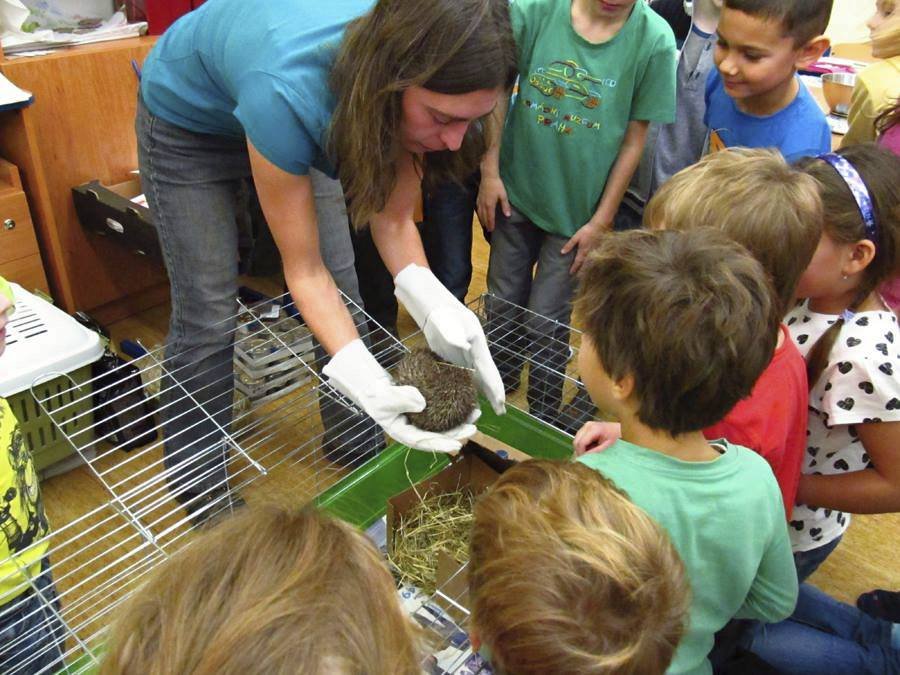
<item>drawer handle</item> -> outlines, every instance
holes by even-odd
[[[3,228],[8,231],[15,229],[16,223],[13,219],[9,218],[3,221]]]

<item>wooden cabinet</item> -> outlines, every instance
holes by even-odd
[[[35,104],[19,110],[0,112],[0,156],[18,166],[52,294],[58,305],[68,311],[86,310],[102,321],[113,321],[164,301],[168,295],[165,272],[159,263],[142,258],[82,229],[75,212],[70,188],[95,179],[104,184],[117,184],[129,179],[138,162],[134,126],[138,82],[132,62],[141,65],[156,38],[144,37],[81,46],[42,56],[14,59],[0,59],[0,69],[13,83],[34,93]]]
[[[0,276],[17,283],[29,290],[39,289],[45,292],[49,291],[26,196],[22,189],[18,168],[0,158]]]

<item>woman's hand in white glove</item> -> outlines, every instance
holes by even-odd
[[[378,363],[361,340],[357,339],[346,345],[336,353],[323,369],[323,373],[328,379],[328,383],[360,407],[396,441],[416,449],[437,452],[454,452],[460,449],[463,442],[475,434],[477,430],[474,425],[481,413],[476,409],[466,422],[446,432],[440,433],[424,431],[410,424],[406,417],[406,413],[422,412],[426,405],[424,397],[414,386],[395,386],[389,375]]]
[[[491,356],[483,329],[477,317],[444,287],[429,269],[412,263],[394,278],[395,294],[422,330],[431,349],[448,362],[473,369],[479,387],[497,414],[505,414],[505,392],[501,377]]]

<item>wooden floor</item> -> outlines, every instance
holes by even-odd
[[[900,530],[900,515],[856,516],[843,542],[812,580],[817,585],[841,600],[853,602],[858,594],[876,587],[900,589],[900,563],[897,543]],[[303,462],[291,455],[289,449],[303,447],[304,438],[312,438],[319,433],[318,422],[292,421],[290,429],[290,439],[278,446],[288,459],[276,461],[277,470],[266,478],[264,489],[252,485],[246,496],[251,503],[268,500],[295,502],[302,496],[297,486],[306,486],[310,490],[320,489],[344,474],[340,471],[323,474],[318,457],[310,453]],[[108,494],[87,469],[83,467],[47,481],[43,485],[45,505],[55,529],[59,531],[109,499]],[[139,339],[147,346],[163,343],[168,319],[168,306],[160,306],[110,326],[114,339]],[[73,541],[72,547],[82,546],[77,570],[59,582],[62,592],[70,587],[92,583],[91,577],[104,555],[97,552],[95,560],[82,559],[88,550],[85,542]],[[475,229],[474,274],[469,297],[474,298],[484,292],[488,250],[479,229]],[[253,279],[247,283],[270,295],[281,293],[280,282],[276,279]],[[159,450],[145,454],[131,469],[158,465],[161,459]],[[400,329],[403,335],[414,328],[410,318],[401,312]],[[190,536],[185,528],[171,527],[166,530],[168,537]],[[172,514],[171,506],[168,513],[157,519],[156,526],[161,527]],[[114,464],[124,459],[121,454],[106,461]],[[107,583],[113,593],[116,579],[112,578]],[[320,481],[325,474],[325,483],[311,483],[314,479]],[[112,514],[110,524],[119,516]]]

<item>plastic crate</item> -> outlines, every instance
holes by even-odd
[[[6,398],[18,420],[24,437],[32,453],[36,470],[47,476],[59,473],[82,461],[77,456],[66,462],[76,451],[65,437],[81,431],[89,434],[92,426],[92,399],[91,366],[103,353],[100,336],[82,326],[71,317],[49,303],[13,283],[16,310],[7,326],[6,350],[0,360],[0,395]],[[42,401],[53,417],[45,413],[38,401]],[[65,435],[54,425],[54,420],[63,427]]]
[[[308,363],[314,363],[314,339],[308,328],[287,315],[282,309],[276,320],[263,323],[261,319],[253,318],[240,324],[236,332],[234,356],[235,370],[235,389],[253,404],[259,404],[282,396],[301,386],[310,379],[310,372],[297,357]]]

